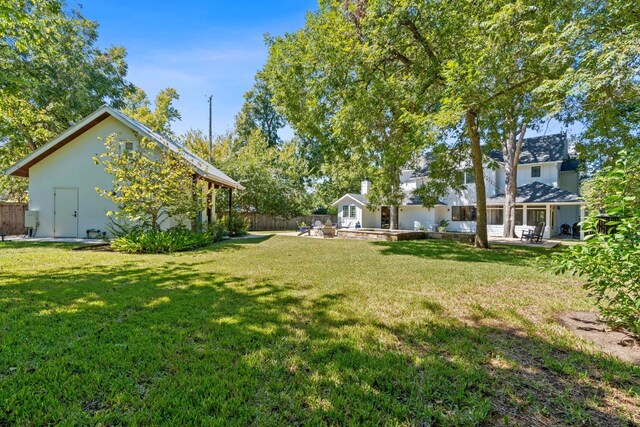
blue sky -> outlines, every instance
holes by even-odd
[[[213,134],[232,128],[235,116],[244,101],[243,94],[252,87],[254,75],[266,61],[267,51],[264,42],[264,34],[278,35],[294,31],[304,25],[306,11],[317,9],[317,0],[172,1],[84,0],[81,11],[86,17],[99,23],[99,46],[121,45],[127,48],[130,81],[145,90],[152,100],[161,88],[173,87],[180,93],[180,99],[176,105],[182,115],[182,120],[173,126],[178,134],[192,128],[208,129],[208,106],[205,95],[213,93]]]
[[[176,105],[182,115],[182,121],[174,124],[174,130],[180,134],[191,128],[208,129],[208,106],[205,95],[213,94],[213,134],[219,134],[233,127],[234,117],[241,107],[244,93],[252,87],[255,74],[265,62],[267,55],[264,34],[279,35],[296,30],[304,25],[306,11],[317,9],[317,0],[249,0],[213,1],[87,0],[82,5],[82,12],[86,17],[99,23],[99,46],[124,45],[128,51],[129,80],[146,91],[152,100],[161,88],[173,87],[180,93],[180,99]],[[552,121],[538,131],[529,131],[527,136],[556,133],[567,129],[562,124]],[[292,136],[289,128],[280,133],[285,138]],[[578,125],[568,129],[571,134],[581,129]],[[72,0],[68,0],[71,6],[78,5]]]

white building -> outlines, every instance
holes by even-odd
[[[95,188],[107,189],[112,187],[112,176],[105,171],[103,166],[94,162],[93,158],[105,151],[104,139],[116,133],[121,141],[130,141],[131,149],[135,149],[140,136],[156,141],[159,149],[172,150],[181,154],[193,166],[194,179],[206,181],[209,188],[225,188],[233,190],[243,188],[240,184],[210,164],[185,150],[178,144],[165,138],[138,122],[110,107],[104,106],[63,133],[27,156],[6,171],[9,175],[29,178],[29,211],[37,211],[38,219],[37,229],[33,230],[37,237],[85,237],[88,230],[106,230],[108,219],[106,213],[117,209],[113,202],[99,195]],[[212,209],[200,214],[208,220],[212,219]],[[171,218],[163,227],[168,227],[176,223]]]
[[[518,167],[517,180],[516,233],[520,234],[523,229],[531,229],[539,222],[545,222],[544,238],[561,235],[563,225],[571,227],[580,221],[582,208],[584,204],[579,195],[578,161],[571,157],[565,133],[547,136],[524,139]],[[422,229],[433,230],[442,219],[449,222],[448,231],[476,232],[476,194],[472,170],[464,173],[466,188],[461,192],[451,191],[433,208],[424,207],[419,197],[413,195],[413,191],[421,185],[428,185],[427,170],[404,170],[401,176],[401,184],[406,196],[398,212],[398,228],[408,230]],[[364,180],[360,193],[348,193],[333,203],[338,209],[338,227],[352,228],[358,225],[364,228],[389,228],[389,208],[384,206],[375,208],[368,205],[367,196],[369,182]],[[488,218],[488,235],[499,236],[503,234],[505,170],[501,153],[493,150],[489,155],[499,167],[494,169],[485,168],[484,172],[487,198]]]

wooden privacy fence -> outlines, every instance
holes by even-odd
[[[0,233],[7,234],[22,234],[25,232],[24,217],[24,213],[27,208],[27,203],[0,202]]]
[[[312,225],[316,221],[320,221],[324,224],[329,218],[334,225],[337,221],[337,215],[315,215],[301,216],[289,219],[266,214],[250,213],[241,213],[240,215],[250,219],[251,224],[249,229],[253,231],[282,230],[296,230],[301,222],[303,222],[308,225]]]

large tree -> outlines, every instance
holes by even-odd
[[[159,133],[164,136],[175,139],[176,136],[171,127],[172,123],[181,119],[181,115],[174,105],[174,101],[179,100],[179,93],[173,88],[166,88],[159,91],[152,106],[145,91],[140,88],[136,87],[133,91],[129,92],[124,99],[124,104],[122,110],[125,114],[149,127],[152,130]]]
[[[581,158],[587,161],[594,171],[605,165],[613,165],[622,149],[634,149],[640,142],[640,3],[626,0],[583,0],[576,10],[574,22],[564,28],[556,40],[541,44],[540,48],[556,56],[562,56],[572,62],[572,66],[561,79],[546,82],[545,88],[569,94],[562,106],[562,118],[568,123],[580,122],[582,129],[576,148]]]
[[[284,127],[286,123],[283,116],[275,110],[271,102],[272,94],[261,73],[257,73],[253,88],[244,94],[245,101],[240,111],[236,116],[235,129],[238,138],[243,141],[248,140],[252,133],[257,129],[261,131],[270,146],[277,146],[282,142],[280,137],[278,131]]]
[[[270,53],[264,73],[274,94],[273,100],[297,133],[316,142],[322,151],[323,160],[344,168],[337,173],[356,174],[373,182],[367,197],[371,205],[385,205],[391,208],[390,228],[397,228],[397,207],[405,197],[400,184],[400,173],[403,167],[413,161],[417,152],[426,142],[426,132],[419,131],[404,119],[408,107],[419,108],[420,97],[407,97],[402,76],[404,64],[392,53],[369,49],[373,34],[362,30],[363,18],[358,5],[335,2],[323,2],[319,11],[308,16],[305,27],[296,33],[271,40]]]
[[[105,103],[118,107],[129,85],[125,79],[127,69],[124,47],[114,47],[103,49],[96,48],[97,24],[83,17],[79,11],[69,11],[62,0],[33,0],[23,1],[11,0],[2,4],[0,30],[0,168],[5,168],[63,131]],[[26,186],[26,181],[0,177],[0,192],[22,193]]]

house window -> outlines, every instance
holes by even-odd
[[[523,224],[523,208],[521,207],[516,207],[515,214],[515,225],[518,226],[522,226]]]
[[[342,208],[342,214],[343,218],[355,218],[356,216],[356,207],[353,205],[343,205]]]
[[[467,170],[466,170],[464,175],[465,177],[465,184],[474,184],[475,182],[475,177],[473,169],[469,169]]]
[[[539,178],[541,175],[541,167],[539,166],[533,166],[531,169],[531,177],[535,178]]]
[[[125,141],[124,144],[123,148],[123,152],[130,152],[134,150],[134,143],[130,141]]]
[[[527,212],[527,225],[535,225],[539,222],[546,222],[545,217],[546,219],[546,210],[544,209],[528,209]]]
[[[452,206],[452,221],[476,221],[476,214],[477,212],[476,207],[472,206]]]
[[[489,225],[502,225],[503,223],[503,209],[502,207],[496,208],[491,208],[491,207],[487,209],[487,220]]]
[[[488,225],[504,225],[504,210],[501,206],[499,209],[497,208],[488,207]],[[516,206],[514,222],[516,226],[523,226],[523,210],[522,206]],[[499,210],[499,212],[493,213],[494,210]],[[492,215],[496,215],[493,217],[492,219]],[[491,222],[495,219],[495,222]]]

